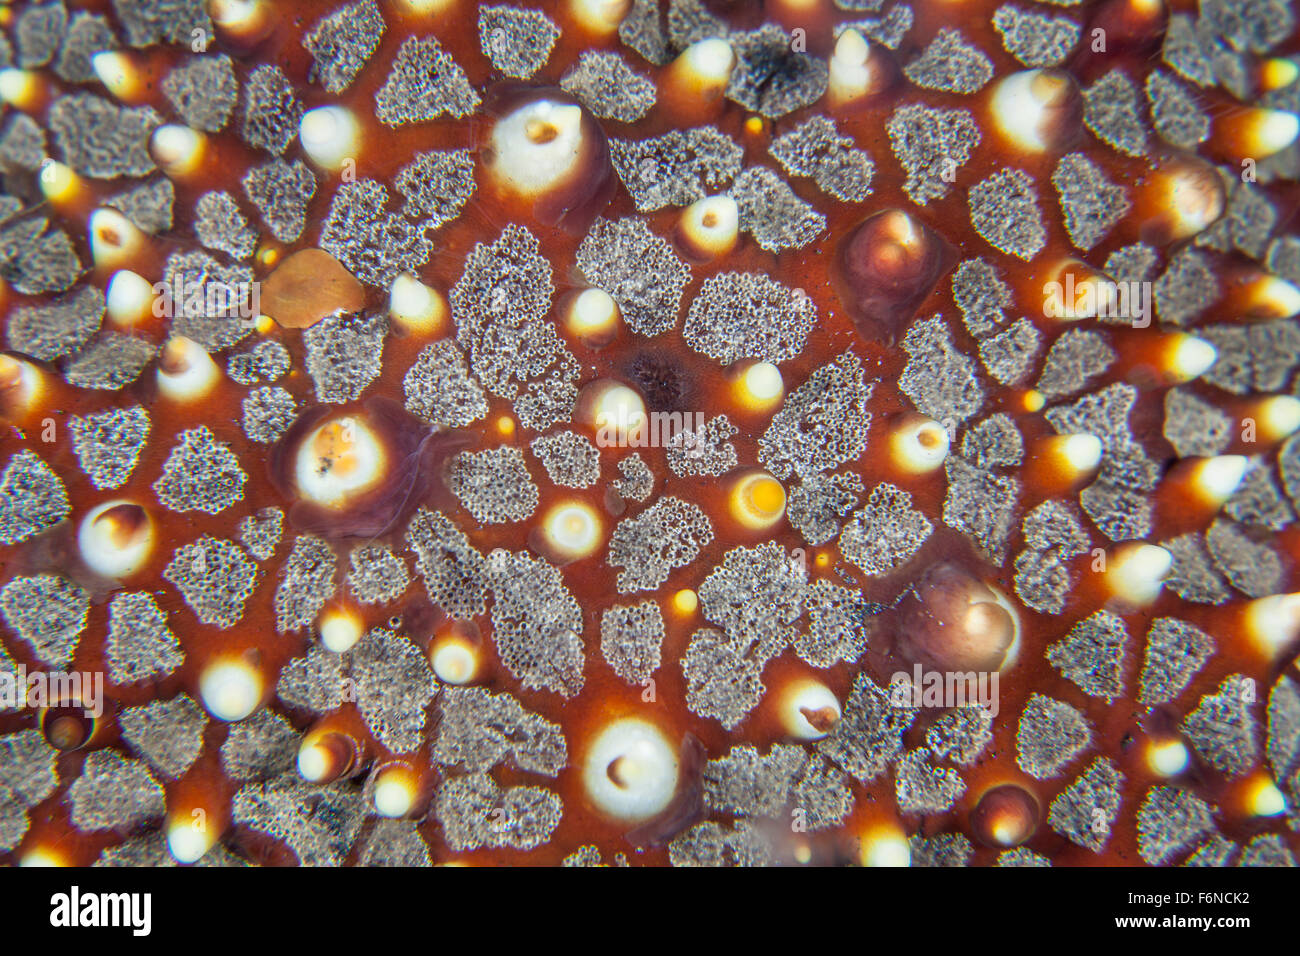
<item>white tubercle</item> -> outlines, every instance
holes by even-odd
[[[1295,593],[1271,595],[1249,602],[1244,611],[1244,630],[1255,645],[1269,660],[1273,659],[1300,635],[1300,591]]]
[[[304,498],[325,506],[339,506],[351,495],[369,488],[382,478],[388,465],[387,455],[378,437],[362,419],[346,417],[326,421],[306,436],[300,445],[295,460],[295,478],[298,489]]]
[[[1172,554],[1160,546],[1137,542],[1121,548],[1110,558],[1106,573],[1106,581],[1113,594],[1128,603],[1141,606],[1153,602],[1160,594],[1164,581],[1172,567]]]
[[[552,189],[575,171],[583,143],[581,125],[583,116],[578,105],[547,99],[538,99],[523,105],[495,123],[490,139],[494,155],[491,170],[501,183],[516,192],[527,195],[535,195]]]
[[[1271,779],[1265,775],[1261,775],[1248,782],[1245,795],[1246,809],[1255,817],[1273,817],[1283,815],[1288,809],[1286,797]]]
[[[645,431],[648,421],[644,403],[639,394],[626,385],[610,380],[603,380],[588,385],[583,397],[588,408],[586,419],[597,431],[597,444],[602,447],[625,445],[630,437]]]
[[[98,53],[91,57],[91,67],[100,81],[115,98],[125,101],[131,101],[140,93],[140,72],[127,54],[116,50],[111,50]]]
[[[1062,93],[1063,81],[1041,70],[1027,70],[1012,74],[998,82],[994,89],[991,100],[991,111],[996,126],[1017,148],[1034,153],[1046,151],[1051,145],[1045,129],[1052,119],[1047,115],[1053,99]]]
[[[1244,477],[1248,464],[1247,458],[1240,455],[1223,455],[1204,459],[1194,464],[1191,482],[1197,493],[1208,503],[1217,508],[1223,504],[1236,491]]]
[[[702,87],[714,88],[724,86],[728,83],[736,60],[734,50],[726,40],[719,38],[709,38],[692,43],[680,56],[677,62],[683,71],[684,76],[696,82]]]
[[[301,777],[311,783],[325,784],[354,773],[358,765],[358,743],[348,734],[338,730],[318,729],[310,732],[304,737],[300,745],[297,758],[297,767]]]
[[[848,102],[865,94],[872,84],[873,78],[869,64],[870,44],[856,28],[847,28],[839,35],[829,62],[829,92],[832,98],[840,103]]]
[[[36,72],[15,68],[0,69],[0,100],[19,110],[25,110],[33,108],[39,98],[40,82]]]
[[[775,409],[782,401],[785,394],[783,377],[779,369],[775,364],[765,361],[746,360],[738,365],[738,373],[734,380],[734,390],[736,398],[743,407],[751,411],[764,412]]]
[[[905,472],[912,474],[921,474],[930,472],[941,466],[948,456],[950,440],[947,430],[939,423],[931,419],[918,416],[907,420],[890,434],[890,446],[891,458],[895,465]]]
[[[389,312],[391,318],[408,332],[427,335],[436,332],[442,325],[447,313],[447,306],[441,294],[411,274],[404,272],[396,277],[390,289]]]
[[[603,540],[603,523],[598,513],[589,505],[580,501],[566,501],[551,507],[544,515],[539,526],[546,546],[562,559],[576,560],[589,556],[599,548]]]
[[[893,827],[878,827],[863,836],[861,840],[860,859],[863,866],[872,867],[910,867],[910,847],[905,834]]]
[[[1176,738],[1149,742],[1145,754],[1148,768],[1154,773],[1167,779],[1181,774],[1189,764],[1189,751],[1184,743]]]
[[[1300,429],[1300,399],[1287,395],[1276,395],[1265,399],[1260,405],[1256,415],[1260,430],[1264,433],[1263,437],[1276,441],[1289,436]]]
[[[602,35],[609,34],[616,30],[630,8],[630,0],[570,0],[570,5],[574,18],[590,32]]]
[[[188,176],[198,169],[204,152],[205,140],[203,134],[189,127],[177,124],[166,124],[155,129],[151,139],[151,151],[153,158],[166,175],[173,178]]]
[[[106,295],[106,313],[111,322],[123,327],[133,327],[151,316],[154,301],[153,286],[142,276],[130,270],[123,269],[115,272],[109,282]]]
[[[701,257],[716,258],[726,254],[734,247],[738,237],[739,223],[738,207],[734,199],[726,194],[702,198],[692,203],[681,214],[680,226],[682,235],[692,252]]]
[[[341,654],[351,649],[363,635],[364,625],[359,615],[349,609],[336,607],[325,610],[318,620],[317,627],[322,645],[331,652]]]
[[[300,747],[297,758],[297,766],[300,776],[308,782],[317,783],[323,781],[333,769],[333,757],[319,739],[307,739]]]
[[[668,806],[676,792],[679,774],[679,761],[676,749],[658,727],[643,719],[631,717],[617,720],[604,727],[590,745],[583,766],[583,787],[590,801],[602,812],[623,822],[637,822],[653,818]]]
[[[256,24],[263,15],[266,0],[209,0],[209,12],[215,24],[220,28],[240,32]]]
[[[1254,284],[1251,293],[1252,306],[1256,312],[1270,319],[1282,319],[1292,317],[1300,313],[1300,289],[1290,282],[1277,276],[1268,275],[1264,277]]]
[[[336,171],[342,168],[347,159],[355,160],[358,154],[360,135],[360,128],[353,114],[345,108],[337,105],[318,107],[305,113],[300,123],[300,140],[304,150],[316,165],[327,170]]]
[[[77,540],[80,557],[92,571],[105,577],[117,579],[132,575],[145,564],[153,550],[154,538],[153,524],[144,509],[135,503],[124,500],[113,500],[99,505],[86,514],[79,527]]]
[[[1191,381],[1208,371],[1217,360],[1218,354],[1214,345],[1203,339],[1183,333],[1179,333],[1169,359],[1169,374],[1180,382]]]
[[[453,636],[446,636],[434,640],[431,650],[431,666],[438,679],[445,684],[462,685],[470,683],[474,678],[477,672],[479,661],[478,650],[465,641]]]
[[[1300,118],[1294,113],[1282,110],[1255,108],[1250,112],[1243,151],[1247,155],[1260,159],[1270,156],[1290,146],[1300,134]]]
[[[1085,433],[1077,433],[1072,435],[1062,436],[1060,447],[1061,457],[1064,463],[1077,474],[1081,475],[1092,471],[1099,466],[1103,450],[1102,443],[1097,436]]]
[[[582,338],[590,338],[604,340],[613,336],[619,324],[619,310],[616,302],[607,292],[598,288],[589,288],[581,292],[573,299],[566,317],[566,325],[570,332]]]
[[[1003,608],[1012,623],[1012,639],[1008,645],[998,669],[1000,673],[1005,673],[1017,664],[1023,647],[1024,630],[1019,607],[1005,592],[991,584],[986,583],[985,586],[993,596],[993,602],[977,602],[970,610],[975,611],[980,603],[991,603]]]
[[[205,707],[211,715],[222,721],[235,722],[245,719],[257,708],[263,694],[263,681],[261,675],[252,667],[240,660],[217,660],[209,664],[200,677],[200,696]]]
[[[69,865],[66,859],[59,855],[57,851],[50,847],[36,846],[25,851],[19,861],[19,867],[26,867],[41,868],[48,867],[65,867]]]
[[[101,207],[91,214],[88,225],[90,247],[96,267],[111,268],[121,264],[141,250],[145,244],[145,234],[124,215],[115,209]]]
[[[221,374],[219,368],[202,346],[188,338],[178,336],[171,339],[164,345],[156,375],[156,380],[160,393],[167,398],[179,402],[193,402],[206,396],[218,381]]]
[[[182,819],[170,824],[167,834],[168,849],[174,859],[181,863],[188,864],[196,862],[204,856],[212,846],[214,842],[207,827],[196,825],[194,821]]]
[[[779,705],[779,713],[782,725],[788,734],[800,740],[816,740],[826,736],[840,719],[841,711],[840,703],[832,691],[822,683],[810,678],[794,680],[782,690]]]
[[[381,816],[389,818],[400,818],[406,816],[413,808],[417,794],[415,782],[409,772],[400,766],[392,766],[380,770],[376,775],[372,791],[372,799],[377,813]]]
[[[1223,191],[1208,187],[1205,177],[1205,171],[1184,164],[1174,168],[1169,173],[1162,173],[1153,178],[1158,185],[1160,206],[1170,217],[1171,236],[1176,239],[1189,237],[1198,234],[1219,218],[1224,208]]]
[[[1047,283],[1044,287],[1045,297],[1044,315],[1065,322],[1073,322],[1103,314],[1113,315],[1118,313],[1118,289],[1116,284],[1095,273],[1084,264],[1074,260],[1067,260],[1055,281]]]

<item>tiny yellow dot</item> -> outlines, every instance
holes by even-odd
[[[815,562],[818,567],[823,568],[828,567],[831,562],[831,558],[829,554],[823,551],[824,552],[818,552],[815,557]]]
[[[681,614],[692,614],[698,609],[698,596],[694,590],[688,589],[682,589],[675,594],[673,598],[673,604],[676,611]]]
[[[275,325],[274,321],[268,315],[259,315],[256,321],[255,327],[258,334],[267,335],[274,329]]]
[[[516,426],[514,420],[509,416],[503,415],[498,419],[496,424],[498,432],[503,436],[509,436],[514,434]]]
[[[764,123],[761,117],[752,116],[745,121],[745,129],[748,134],[753,135],[759,135],[764,130]]]
[[[1045,397],[1041,392],[1034,390],[1029,390],[1024,397],[1024,406],[1027,411],[1034,412],[1040,411],[1045,405],[1046,401]]]

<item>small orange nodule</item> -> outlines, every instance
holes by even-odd
[[[762,133],[764,128],[764,121],[759,116],[750,116],[745,123],[745,131],[751,135],[758,135]]]
[[[355,423],[351,418],[329,423],[321,428],[313,442],[313,451],[322,462],[324,470],[332,470],[343,478],[351,473],[358,465],[357,457],[354,453],[356,442]]]
[[[559,135],[559,130],[551,123],[536,119],[527,121],[525,132],[530,141],[538,145],[543,145],[554,141]]]
[[[503,436],[512,436],[517,428],[513,418],[507,415],[502,415],[496,422],[497,431]]]
[[[681,589],[673,597],[673,607],[679,613],[685,615],[693,614],[698,608],[698,595],[693,589]]]
[[[314,450],[322,457],[332,457],[347,449],[339,447],[350,445],[344,424],[340,422],[331,422],[320,429],[314,441]]]

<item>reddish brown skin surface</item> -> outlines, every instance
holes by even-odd
[[[818,303],[818,330],[803,353],[782,366],[786,382],[795,385],[850,346],[862,357],[868,377],[880,377],[870,403],[877,418],[912,408],[894,386],[907,356],[859,333],[833,291],[829,268],[835,245],[869,211],[900,206],[940,230],[964,257],[991,253],[971,227],[962,190],[915,208],[902,191],[903,172],[893,160],[883,125],[897,104],[920,98],[903,86],[835,121],[878,161],[871,198],[864,205],[833,203],[807,179],[790,178],[791,187],[828,217],[828,233],[807,250],[777,256],[746,240],[724,259],[697,268],[683,301],[689,301],[704,280],[720,271],[757,271],[804,290]],[[580,843],[626,848],[633,863],[666,864],[664,848],[633,852],[622,828],[586,805],[579,781],[584,742],[610,719],[645,711],[641,689],[620,681],[596,652],[600,609],[615,600],[614,570],[595,557],[564,579],[582,606],[588,655],[585,690],[573,700],[522,688],[501,666],[485,640],[487,688],[512,692],[523,705],[563,724],[570,746],[570,765],[549,785],[564,798],[564,817],[549,843],[529,853],[507,850],[452,853],[431,816],[420,825],[435,861],[553,865]],[[312,0],[277,0],[279,23],[236,69],[242,79],[253,62],[276,62],[294,80],[306,109],[336,101],[355,106],[367,142],[356,175],[389,181],[418,149],[462,147],[477,141],[482,116],[387,129],[369,114],[386,70],[369,68],[339,101],[304,83],[312,60],[299,41],[320,13]],[[241,623],[227,632],[197,623],[174,590],[153,588],[187,653],[187,663],[165,680],[106,690],[113,706],[129,706],[196,690],[199,664],[215,650],[249,649],[271,676],[306,647],[310,634],[274,635],[273,586],[261,585],[249,601]],[[80,471],[68,441],[36,447],[67,484],[74,522],[101,501],[124,496],[147,504],[162,524],[158,547],[139,580],[156,581],[175,547],[204,535],[233,537],[232,513],[172,515],[159,507],[151,489],[170,445],[153,443],[124,488],[98,492]],[[562,271],[581,240],[480,188],[461,216],[436,234],[436,251],[419,278],[445,292],[456,282],[475,243],[493,241],[510,221],[529,226],[556,267],[557,296],[582,284]],[[1001,714],[1018,713],[1031,692],[1040,691],[1078,705],[1086,698],[1047,664],[1040,651],[1094,607],[1081,589],[1058,617],[1023,612],[1027,654],[1001,681]],[[1168,593],[1129,619],[1135,628],[1172,613],[1220,635],[1218,655],[1199,673],[1183,699],[1193,701],[1249,662],[1262,687],[1271,686],[1290,655],[1262,669],[1224,608],[1186,604]],[[690,481],[689,494],[713,519],[716,538],[688,568],[673,571],[660,594],[695,586],[732,546],[772,539],[855,572],[828,549],[811,549],[788,524],[767,535],[742,528],[728,517],[719,481]],[[923,835],[950,830],[984,790],[999,783],[1019,783],[1045,805],[1073,778],[1035,781],[1015,767],[1014,721],[1003,716],[982,762],[963,772],[969,789],[952,813],[903,823]],[[224,378],[199,411],[152,401],[148,376],[119,393],[116,405],[148,401],[155,435],[174,435],[200,420],[234,448],[248,447],[239,425],[239,388]],[[1156,780],[1131,740],[1145,721],[1142,709],[1126,702],[1096,713],[1095,742],[1125,776],[1124,803],[1130,810]],[[389,12],[389,26],[374,60],[390,62],[407,34],[434,32],[478,88],[495,77],[472,29],[457,21],[405,25]],[[891,780],[885,775],[867,786],[852,782],[857,805],[842,830],[814,837],[816,860],[856,860],[856,832],[895,817]],[[661,704],[653,713],[671,740],[694,733],[713,757],[726,753],[738,737],[685,710],[682,672],[670,662],[655,674]],[[1132,812],[1121,816],[1104,853],[1092,853],[1043,827],[1026,846],[1062,866],[1139,865]],[[77,863],[88,864],[120,836],[79,833],[69,821],[62,788],[33,811],[27,843],[48,840]],[[968,98],[926,91],[925,102],[973,109],[985,133],[961,175],[972,183],[1007,165],[1014,154],[988,125],[988,88]],[[215,138],[207,175],[177,187],[178,214],[209,188],[227,188],[262,155],[227,136]],[[900,483],[928,516],[943,513],[943,472],[918,478],[897,474],[876,438],[856,466],[868,487],[885,480]],[[771,140],[826,107],[818,103],[747,133],[744,110],[731,102],[713,122],[745,147],[744,165],[772,165],[765,149]],[[221,774],[217,753],[228,727],[212,720],[197,764],[168,793],[212,793],[224,808],[236,787]],[[815,670],[789,654],[769,662],[762,677],[770,690],[799,675],[816,676],[844,700],[858,666]],[[959,25],[993,59],[1000,73],[1017,68],[987,23],[1000,0],[968,0]],[[402,377],[427,339],[394,335],[385,343],[383,372],[368,393],[400,397]],[[552,84],[592,41],[569,23],[560,2],[537,5],[566,29],[536,81]],[[890,603],[917,571],[946,554],[937,534],[898,573],[864,583],[866,600]],[[742,460],[753,460],[764,420],[729,407],[720,376],[697,385],[743,429],[734,440]],[[1028,443],[1052,433],[1040,416],[1025,413],[1022,391],[993,390],[982,412],[1011,414]],[[953,19],[952,5],[915,3],[916,24],[896,56],[904,62]],[[1096,56],[1083,44],[1067,66],[1085,85],[1120,65],[1142,67],[1146,50]],[[523,525],[478,527],[463,511],[454,515],[480,551],[527,546]],[[584,364],[583,380],[617,373],[645,340],[624,334]],[[784,738],[771,692],[740,728],[761,752]],[[52,415],[62,436],[70,416],[101,410],[104,396],[57,385]],[[1084,134],[1112,180],[1133,188],[1147,175],[1144,162],[1108,151]],[[1021,302],[1039,301],[1049,255],[1003,273]],[[272,333],[294,356],[295,369],[282,384],[301,402],[312,400],[298,335],[279,329]],[[337,181],[320,172],[303,239],[283,252],[312,245]],[[601,121],[609,136],[653,137],[678,124],[657,109],[635,125]],[[666,610],[665,663],[679,659],[701,618],[680,619]],[[249,480],[240,514],[293,504],[268,482]],[[1113,249],[1143,238],[1137,218],[1123,220],[1088,257],[1098,263]],[[175,54],[154,49],[144,52],[150,103],[163,106],[158,84]],[[1229,839],[1249,839],[1256,824],[1226,801],[1218,826]],[[917,306],[916,315],[957,315],[948,283],[943,281]],[[1049,182],[1056,155],[1015,153],[1013,162],[1041,184]],[[1134,434],[1157,460],[1174,456],[1156,423],[1135,423]],[[263,862],[290,862],[293,855],[247,833],[236,844]],[[1283,590],[1299,588],[1300,531],[1292,526],[1278,544],[1293,559]],[[604,508],[600,485],[583,493],[543,486],[539,514],[562,495]],[[502,443],[491,426],[510,406],[493,398],[489,417],[467,430],[486,446]],[[72,665],[77,670],[105,670],[102,643],[85,638]],[[767,18],[758,4],[731,6],[733,25],[752,28]],[[1266,188],[1282,209],[1298,208],[1300,185],[1287,183]],[[1058,215],[1044,216],[1050,250],[1071,250]],[[679,211],[667,209],[645,215],[656,235],[671,235]],[[538,783],[537,778],[505,765],[493,772],[501,787]],[[620,185],[604,216],[631,215],[634,204]],[[1203,97],[1211,114],[1237,106],[1222,91],[1208,90]],[[86,634],[106,634],[107,607],[92,606]],[[73,779],[86,750],[61,755],[60,776]],[[23,446],[24,433],[12,427],[0,439],[4,458]],[[1020,497],[1022,514],[1053,495],[1029,486]],[[809,52],[829,53],[830,40],[810,21]],[[36,723],[29,715],[0,715],[4,733]],[[1230,788],[1206,773],[1207,800],[1225,799]],[[164,239],[140,271],[156,272],[170,250]],[[989,569],[991,584],[1012,591],[1010,567]],[[95,744],[119,739],[110,708]],[[904,737],[908,748],[921,744],[927,722],[923,717]],[[354,709],[338,715],[360,737],[369,737]],[[975,342],[954,322],[957,347],[973,354]],[[977,847],[972,865],[990,864],[998,851]],[[648,458],[662,486],[663,455],[652,449]],[[634,57],[636,71],[657,78],[663,71]],[[1077,578],[1088,579],[1086,556],[1070,568]],[[158,320],[144,330],[160,342],[165,324]],[[1135,682],[1140,661],[1130,654],[1127,681]],[[1195,0],[1174,0],[1172,9],[1194,12]],[[519,430],[511,440],[522,446],[534,436]],[[1115,342],[1144,332],[1116,329]],[[420,605],[418,582],[404,600]],[[1254,450],[1235,440],[1225,453]],[[601,463],[604,480],[615,475],[613,463]],[[835,578],[830,568],[812,562],[817,573]],[[14,562],[15,549],[4,549],[0,561]],[[292,715],[299,730],[311,723],[302,715]],[[382,295],[370,289],[371,306],[381,305]],[[380,624],[388,608],[370,612]],[[423,646],[428,634],[409,635]]]

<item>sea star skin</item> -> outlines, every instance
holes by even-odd
[[[1040,9],[980,0],[949,16],[888,0],[866,21],[852,3],[639,2],[607,21],[578,3],[470,4],[419,12],[404,0],[257,3],[229,21],[198,3],[103,3],[93,30],[47,13],[57,2],[4,7],[0,308],[0,686],[20,674],[102,674],[104,713],[91,719],[70,699],[0,709],[0,864],[613,865],[1285,865],[1300,851],[1300,605],[1296,514],[1300,500],[1300,237],[1293,234],[1300,45],[1288,4],[1086,2]],[[979,708],[951,698],[955,675],[990,695]]]

